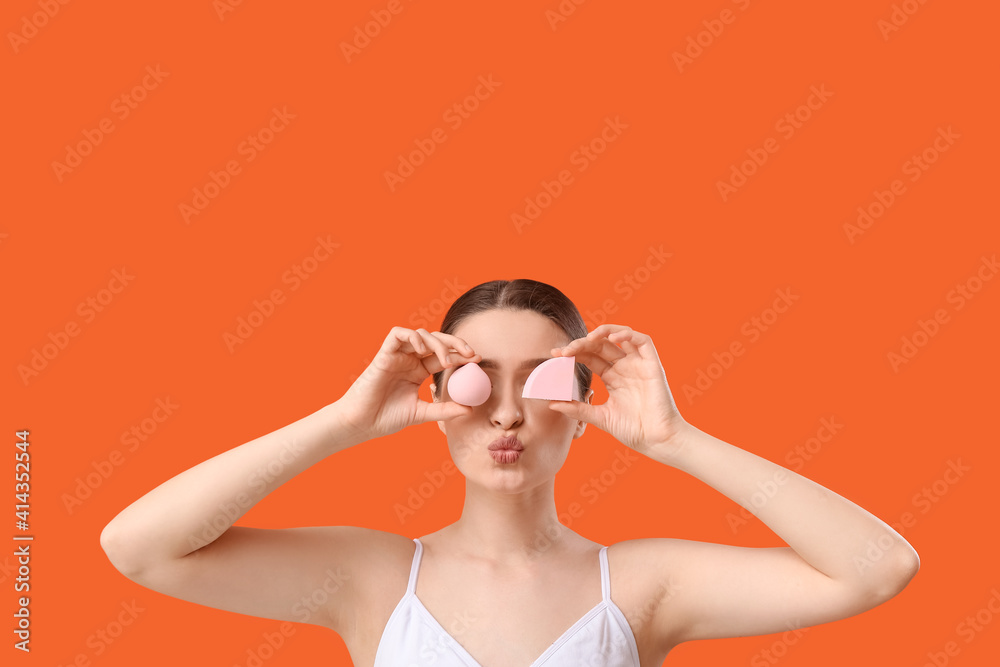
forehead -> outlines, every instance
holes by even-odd
[[[505,310],[495,309],[475,314],[465,319],[454,331],[454,335],[466,341],[484,358],[517,362],[530,358],[541,357],[548,358],[550,349],[570,342],[567,334],[553,321],[535,311],[525,310]]]

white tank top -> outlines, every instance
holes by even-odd
[[[415,595],[416,582],[422,553],[422,543],[415,538],[415,550],[406,591],[389,618],[383,631],[374,662],[375,667],[483,667],[438,622]],[[602,600],[578,620],[531,663],[531,667],[640,667],[636,641],[623,613],[610,597],[610,580],[606,545],[599,552],[602,583]]]

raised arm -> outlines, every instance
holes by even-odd
[[[669,577],[682,582],[675,598],[661,608],[660,631],[677,643],[686,640],[783,632],[852,616],[883,603],[900,592],[919,569],[919,558],[911,546],[891,527],[856,504],[813,481],[688,425],[673,444],[649,449],[649,457],[689,473],[752,512],[789,546],[768,548],[748,548],[678,540],[646,540],[633,546],[635,558],[652,557],[654,578]]]
[[[624,562],[648,591],[669,590],[669,600],[658,603],[650,628],[663,648],[692,639],[763,634],[786,631],[844,618],[874,607],[899,593],[919,569],[919,558],[910,545],[884,522],[842,496],[790,470],[712,436],[685,422],[678,412],[651,338],[622,325],[603,325],[554,354],[574,355],[598,374],[608,388],[609,398],[603,405],[552,402],[551,409],[594,424],[628,446],[657,461],[689,473],[754,513],[789,546],[770,548],[747,548],[667,538],[634,540],[616,545],[614,557]]]
[[[361,529],[346,527],[271,530],[232,525],[247,511],[275,489],[324,458],[359,442],[343,424],[336,402],[275,431],[221,453],[165,481],[124,509],[106,525],[99,540],[113,566],[128,578],[152,590],[208,606],[261,617],[333,626],[332,612],[338,608],[331,600],[348,601],[356,575],[350,545],[361,543]],[[312,603],[313,594],[324,588],[326,605]]]
[[[453,351],[461,342],[447,335],[394,327],[370,365],[339,400],[291,424],[219,454],[163,482],[120,512],[105,527],[99,540],[113,566],[134,582],[171,596],[209,606],[267,618],[314,623],[338,629],[353,609],[365,573],[377,569],[384,545],[400,536],[349,526],[295,528],[274,530],[232,525],[272,491],[326,457],[354,445],[425,421],[446,420],[470,410],[453,402],[434,404],[418,399],[418,387],[427,376],[472,355],[471,350]]]
[[[358,443],[339,422],[338,405],[334,403],[279,429],[221,453],[167,480],[125,508],[107,524],[101,535],[101,543],[114,566],[125,574],[133,574],[162,561],[179,559],[215,541],[252,507],[274,490],[303,471],[332,454]]]

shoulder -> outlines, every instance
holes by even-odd
[[[617,602],[619,597],[626,605],[637,607],[648,607],[651,598],[661,602],[675,594],[679,585],[679,564],[691,550],[692,545],[703,544],[674,538],[643,538],[618,542],[606,547],[613,595]]]
[[[382,606],[394,598],[398,600],[406,586],[410,567],[415,551],[415,544],[412,539],[393,533],[368,528],[351,526],[327,526],[307,529],[314,532],[328,577],[336,580],[347,594],[349,604],[339,606],[333,619],[334,627],[339,631],[348,629],[355,621],[359,609],[369,609]],[[324,596],[317,591],[318,598]]]
[[[675,633],[665,619],[673,615],[668,611],[676,608],[684,595],[691,595],[690,565],[709,550],[725,546],[709,543],[673,538],[643,538],[618,542],[608,546],[607,551],[612,599],[626,617],[640,646],[645,645],[668,649],[677,643]]]
[[[374,583],[372,576],[376,578],[401,571],[408,576],[409,567],[415,552],[415,540],[397,534],[363,527],[345,526],[331,526],[319,529],[322,542],[331,565],[342,566],[348,576],[356,576],[359,584],[368,585]]]

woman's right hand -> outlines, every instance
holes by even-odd
[[[418,394],[419,387],[427,377],[445,368],[459,366],[469,362],[478,362],[480,358],[465,341],[452,335],[439,332],[429,332],[421,328],[415,330],[396,326],[390,331],[374,359],[337,403],[343,426],[359,442],[394,433],[408,426],[432,421],[445,420],[471,413],[472,408],[451,401],[430,403],[420,399]]]

